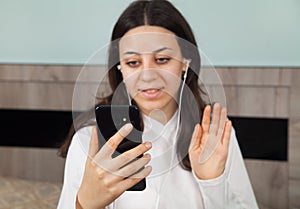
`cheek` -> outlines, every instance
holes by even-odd
[[[125,80],[129,77],[129,74],[126,72],[128,71],[121,70],[121,73],[124,81]]]
[[[174,69],[173,67],[173,70],[171,69],[168,70],[163,72],[162,75],[162,77],[167,85],[172,87],[176,87],[175,88],[179,86],[182,80],[181,79],[182,75],[182,71],[177,68],[178,69]]]
[[[168,67],[168,72],[169,72],[180,79],[181,79],[182,75],[184,72],[184,65],[181,63],[177,61],[174,63],[172,63],[172,65]]]
[[[183,68],[183,66],[179,64],[173,67],[173,68],[169,70],[169,74],[167,79],[166,77],[166,81],[168,82],[168,87],[169,85],[170,90],[174,96],[178,92],[180,85],[182,81],[182,75],[184,72],[182,68]]]
[[[137,86],[136,86],[138,82],[138,75],[136,74],[130,74],[122,73],[123,78],[123,82],[124,82],[128,92],[129,92],[132,97],[134,97],[134,94],[135,96],[137,90]]]

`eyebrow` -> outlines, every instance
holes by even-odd
[[[173,49],[166,47],[164,47],[153,51],[152,53],[158,53],[165,50],[173,50]],[[132,51],[128,51],[122,54],[125,55],[131,55],[133,54],[137,55],[141,55],[141,53]]]

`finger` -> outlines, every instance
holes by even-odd
[[[117,184],[118,187],[125,191],[126,190],[129,188],[130,188],[135,185],[150,174],[152,170],[152,167],[150,166],[148,166],[136,174],[122,181]]]
[[[152,157],[148,154],[146,154],[146,155],[120,169],[116,174],[119,178],[125,178],[132,175],[136,173],[147,164],[150,162],[151,158]]]
[[[113,163],[115,166],[115,167],[119,168],[125,165],[131,161],[135,159],[139,156],[143,154],[152,148],[152,144],[149,142],[145,142],[127,151],[113,159]]]
[[[98,139],[97,127],[95,126],[93,126],[92,129],[92,134],[90,142],[89,149],[88,153],[91,158],[92,158],[96,155],[99,150]]]
[[[219,127],[220,113],[220,105],[221,104],[217,103],[215,105],[214,103],[213,110],[212,120],[211,127],[209,133],[215,135],[217,135],[218,127]]]
[[[201,142],[201,138],[199,137],[201,126],[198,124],[196,124],[193,132],[189,148],[189,152],[193,150],[199,149],[197,148],[200,146]]]
[[[232,124],[232,123],[229,119],[226,123],[224,133],[222,139],[222,143],[224,147],[228,148],[231,136]]]
[[[226,122],[227,118],[227,112],[226,108],[222,108],[221,111],[219,125],[217,133],[217,135],[221,137],[223,135]]]
[[[201,125],[204,133],[208,133],[210,126],[210,122],[211,106],[209,105],[207,105],[204,110],[203,112],[203,116]]]
[[[126,124],[115,134],[104,144],[100,152],[99,153],[103,156],[111,156],[117,147],[124,138],[131,132],[133,128],[132,124],[128,123],[129,124]]]

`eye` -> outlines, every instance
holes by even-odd
[[[159,64],[163,64],[167,63],[170,59],[169,57],[159,57],[161,58],[156,58],[156,62]]]
[[[138,61],[130,61],[126,62],[126,66],[127,65],[131,67],[136,67],[141,63]]]

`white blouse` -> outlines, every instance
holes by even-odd
[[[152,172],[146,179],[146,189],[143,191],[126,191],[111,204],[106,209],[182,209],[186,208],[191,209],[219,209],[223,208],[238,209],[254,209],[258,208],[255,198],[244,163],[237,141],[234,130],[232,132],[229,147],[229,151],[225,169],[223,174],[217,178],[209,180],[201,180],[197,178],[193,172],[187,171],[181,167],[175,154],[176,150],[175,141],[177,121],[177,112],[165,126],[147,116],[143,116],[144,124],[143,141],[152,141],[152,149],[147,152],[151,155],[151,160],[149,164],[152,166]],[[58,209],[64,209],[75,208],[76,195],[81,183],[83,177],[92,129],[91,126],[83,128],[76,132],[70,145],[65,165],[64,182],[60,198],[58,205]]]

